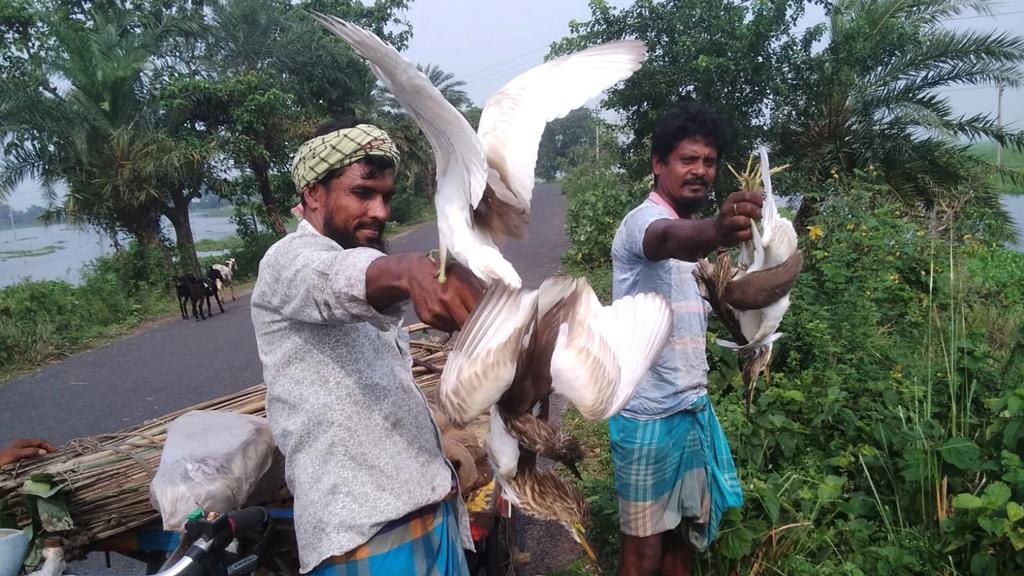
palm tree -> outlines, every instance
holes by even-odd
[[[97,227],[117,242],[118,233],[126,232],[144,246],[163,248],[160,219],[165,214],[173,223],[183,268],[198,272],[198,260],[188,219],[188,202],[198,193],[213,158],[208,144],[172,135],[166,125],[167,115],[155,95],[157,77],[164,72],[157,62],[167,40],[189,30],[187,23],[178,19],[148,21],[128,11],[114,10],[92,10],[85,21],[57,17],[48,25],[53,34],[55,50],[40,78],[60,77],[71,85],[65,91],[54,91],[48,84],[14,81],[0,86],[0,137],[12,143],[0,172],[0,189],[8,189],[26,177],[39,177],[49,200],[48,218]],[[53,190],[57,181],[67,183],[67,193],[61,200]]]
[[[973,184],[975,162],[965,161],[966,147],[957,141],[988,138],[1016,148],[1024,147],[1024,133],[999,126],[991,115],[957,115],[948,100],[937,91],[949,87],[1002,83],[1015,88],[1023,83],[1019,66],[1024,60],[1024,37],[1015,34],[946,28],[945,21],[972,8],[986,10],[987,0],[838,0],[829,15],[830,43],[793,80],[792,98],[775,112],[774,126],[781,151],[800,173],[808,175],[811,191],[836,175],[851,175],[859,171],[878,172],[907,205],[928,209],[936,204],[944,192]],[[797,221],[804,221],[815,213],[823,197],[805,193]],[[971,196],[991,200],[992,194]]]
[[[39,177],[52,201],[56,201],[53,185],[60,180],[68,184],[68,194],[54,212],[74,222],[94,225],[105,230],[124,229],[142,244],[152,246],[160,244],[159,194],[149,177],[158,157],[157,140],[146,116],[147,64],[167,29],[160,26],[147,29],[124,12],[95,12],[93,21],[87,24],[70,20],[55,19],[50,26],[58,51],[46,62],[43,77],[60,77],[71,84],[67,91],[55,93],[36,83],[18,81],[6,82],[0,94],[0,138],[11,143],[0,176],[4,190],[27,177]]]

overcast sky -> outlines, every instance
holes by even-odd
[[[407,15],[413,27],[413,36],[405,56],[414,62],[437,65],[467,82],[466,90],[477,105],[482,105],[490,95],[518,73],[542,62],[551,44],[568,34],[570,20],[588,20],[590,13],[585,0],[415,0]],[[988,30],[993,29],[1018,32],[1024,31],[1024,0],[1004,0],[993,4],[993,9],[999,16],[969,17],[950,22],[950,26]],[[945,92],[959,113],[970,114],[995,111],[997,99],[996,87],[953,88]],[[1003,122],[1019,127],[1024,126],[1024,90],[1007,90],[1003,97]],[[16,209],[42,203],[35,183],[26,183],[15,190],[10,200]],[[801,25],[808,26],[823,21],[824,17],[820,9],[812,7]],[[610,4],[620,7],[631,3],[625,0],[612,0]]]

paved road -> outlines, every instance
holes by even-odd
[[[171,318],[142,329],[133,335],[76,356],[0,386],[0,446],[17,437],[45,437],[58,444],[82,436],[118,430],[213,397],[234,392],[263,381],[249,310],[249,295],[225,303],[226,312],[201,323]],[[559,257],[568,245],[563,227],[565,208],[563,197],[556,185],[540,185],[535,195],[533,213],[527,240],[511,242],[502,249],[530,287],[559,270]],[[426,224],[392,242],[392,251],[428,250],[437,246],[436,225]]]
[[[211,398],[237,391],[263,381],[249,310],[248,294],[225,304],[226,312],[203,322],[166,319],[140,330],[132,335],[35,372],[0,387],[0,446],[17,437],[44,437],[59,445],[78,437],[119,430]],[[560,269],[560,256],[568,246],[564,228],[565,204],[558,185],[539,185],[535,193],[528,238],[503,245],[502,251],[520,273],[526,286],[533,287]],[[520,547],[533,551],[534,560],[523,568],[532,575],[563,566],[580,552],[561,526],[524,520],[519,522]],[[429,250],[437,246],[436,224],[426,224],[391,242],[393,252]],[[139,564],[115,555],[113,573],[103,569],[98,557],[73,566],[79,574],[141,573]],[[415,321],[410,310],[406,320]]]

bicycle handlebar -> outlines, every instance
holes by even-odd
[[[168,568],[160,571],[155,576],[182,576],[190,573],[193,567],[201,563],[206,556],[214,550],[223,551],[232,540],[236,538],[240,541],[258,541],[266,531],[270,517],[267,511],[261,507],[251,507],[229,513],[213,521],[200,520],[187,522],[185,531],[196,539],[182,557]]]

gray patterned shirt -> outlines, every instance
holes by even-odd
[[[384,524],[444,498],[452,489],[453,473],[442,452],[440,437],[425,399],[413,381],[407,333],[401,327],[401,306],[381,314],[366,302],[365,275],[370,263],[384,254],[369,248],[344,249],[303,220],[295,231],[273,245],[260,263],[258,279],[252,295],[252,318],[267,386],[267,411],[274,438],[286,458],[286,479],[294,498],[294,518],[302,572],[308,572],[329,556],[344,554],[370,539]],[[464,507],[459,513],[464,544],[472,549]]]

